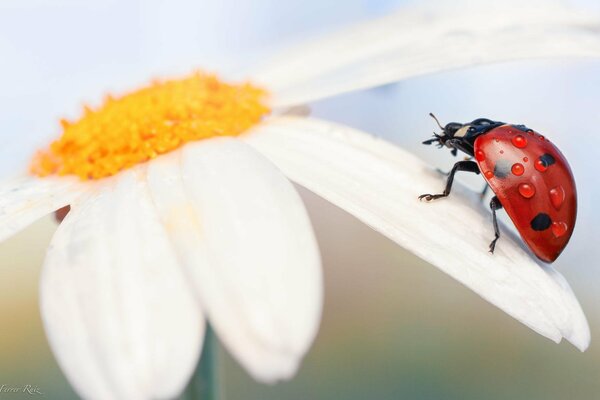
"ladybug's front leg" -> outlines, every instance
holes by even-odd
[[[496,210],[504,208],[503,207],[496,195],[495,195],[490,202],[490,207],[492,211],[493,219],[493,223],[495,235],[495,239],[491,242],[489,248],[489,252],[493,254],[497,240],[500,238],[500,233],[497,221]]]
[[[479,174],[480,172],[479,168],[477,163],[473,161],[460,161],[455,163],[452,169],[448,175],[446,186],[442,194],[424,194],[419,196],[419,200],[426,199],[424,200],[429,201],[434,200],[443,197],[447,197],[450,193],[452,186],[454,178],[455,173],[459,171],[464,171],[471,172]]]

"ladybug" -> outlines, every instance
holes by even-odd
[[[493,254],[497,240],[500,238],[496,214],[496,210],[504,208],[526,244],[540,260],[549,263],[555,261],[567,244],[572,234],[576,220],[577,206],[576,186],[569,164],[558,148],[542,135],[523,125],[513,125],[484,118],[480,118],[464,124],[452,122],[443,127],[434,115],[430,114],[443,132],[439,135],[434,133],[434,138],[422,142],[427,145],[435,144],[452,149],[452,153],[455,157],[460,149],[472,158],[455,163],[448,176],[445,190],[440,194],[422,194],[419,199],[429,201],[449,196],[455,173],[459,171],[464,171],[482,174],[487,183],[483,196],[489,186],[495,195],[490,201],[495,237],[488,248]]]

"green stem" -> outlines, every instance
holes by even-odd
[[[218,364],[218,342],[214,333],[210,326],[207,325],[201,357],[196,369],[180,400],[221,400],[221,392],[219,383]]]

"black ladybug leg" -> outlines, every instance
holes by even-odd
[[[489,188],[489,186],[486,182],[486,185],[480,194],[481,200],[483,200],[483,199],[487,193],[487,192]]]
[[[452,169],[448,175],[446,186],[442,194],[424,194],[419,196],[419,200],[426,199],[424,200],[428,201],[434,200],[443,197],[447,197],[450,193],[452,186],[454,178],[455,173],[459,171],[473,172],[479,174],[480,172],[479,168],[477,163],[473,161],[460,161],[455,163]]]
[[[492,211],[493,219],[493,224],[494,228],[495,236],[494,240],[490,243],[489,250],[490,253],[494,253],[495,246],[497,241],[500,237],[500,233],[497,220],[496,211],[496,210],[501,209],[502,209],[502,205],[496,195],[491,199],[490,203],[490,207]]]

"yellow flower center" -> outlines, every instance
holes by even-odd
[[[266,91],[248,83],[237,85],[224,83],[215,76],[199,73],[185,78],[153,83],[149,86],[117,98],[108,97],[99,109],[85,108],[84,115],[76,122],[61,120],[62,135],[45,150],[38,152],[31,164],[31,172],[39,176],[72,174],[84,179],[97,179],[113,175],[120,171],[178,148],[188,142],[218,136],[237,136],[259,122],[270,110],[264,103]]]

